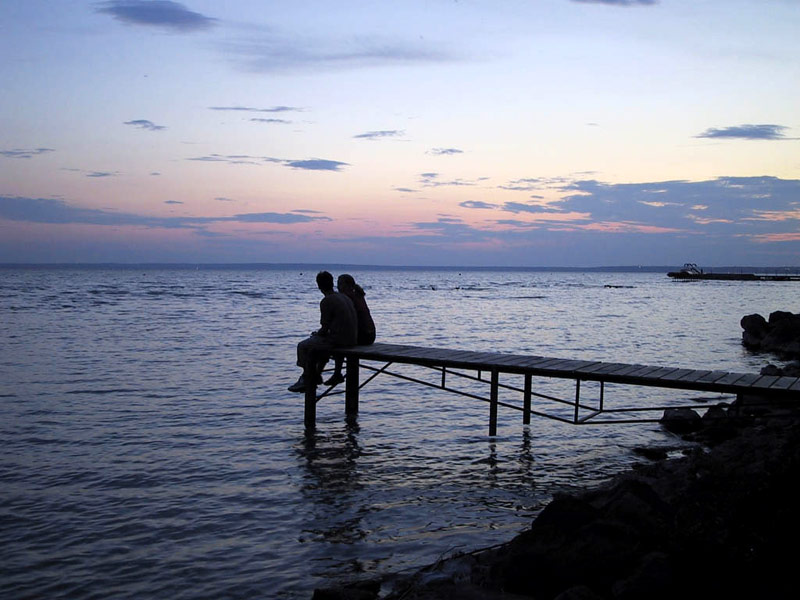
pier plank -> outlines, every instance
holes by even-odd
[[[616,375],[616,372],[626,370],[630,366],[623,363],[603,363],[603,367],[597,370],[592,373],[594,375],[604,375],[602,376]]]
[[[679,368],[674,371],[659,378],[659,381],[667,382],[668,381],[675,381],[679,380],[693,372],[692,369]]]
[[[663,369],[663,367],[653,366],[643,366],[628,374],[632,377],[650,377],[654,373],[659,370]]]
[[[714,382],[719,385],[733,385],[745,376],[745,374],[731,372]]]
[[[768,388],[778,381],[779,377],[777,376],[769,376],[765,375],[752,385],[752,389],[764,389]]]
[[[699,384],[700,383],[713,383],[720,379],[729,373],[722,371],[711,371],[706,375],[697,380]]]
[[[794,377],[780,376],[774,384],[770,387],[773,389],[790,389],[791,385],[799,380]]]
[[[656,369],[645,376],[643,376],[643,379],[648,381],[657,382],[662,378],[673,373],[678,370],[678,368],[672,367],[656,367]]]
[[[748,391],[752,388],[752,384],[762,377],[760,374],[745,374],[736,382],[736,386],[744,391]]]
[[[537,369],[541,368],[547,364],[553,363],[554,359],[546,357],[530,357],[530,358],[521,362],[521,367],[529,369]]]
[[[693,370],[692,372],[680,378],[680,381],[685,382],[696,382],[703,378],[712,372],[708,370]]]
[[[640,369],[644,366],[636,364],[637,365],[627,365],[626,368],[617,371],[613,374],[617,377],[625,376],[629,376],[635,371]]]

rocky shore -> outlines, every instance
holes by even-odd
[[[444,560],[409,577],[358,582],[344,587],[315,590],[314,600],[409,600],[530,598],[548,600],[743,598],[796,598],[795,547],[800,539],[800,516],[795,488],[800,476],[800,417],[795,400],[766,404],[758,398],[743,398],[731,404],[721,404],[695,419],[682,415],[665,416],[664,425],[696,443],[683,457],[663,461],[664,452],[653,451],[649,462],[619,476],[599,488],[574,495],[556,496],[524,532],[505,545]],[[743,342],[752,348],[752,329],[744,325],[763,324],[752,315],[742,318]],[[800,328],[796,337],[785,337],[783,356],[793,355],[795,342],[800,355]]]

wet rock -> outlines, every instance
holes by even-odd
[[[800,377],[800,361],[792,361],[781,368],[770,363],[768,364],[759,371],[761,375],[781,376],[796,377]]]
[[[783,371],[784,370],[770,363],[763,367],[760,371],[760,375],[774,376],[778,376],[783,375]]]
[[[319,588],[314,590],[312,600],[376,600],[379,596],[381,584],[380,580],[372,580],[368,581],[358,582],[339,587]]]
[[[552,543],[555,538],[550,530],[544,540],[535,535],[527,537],[525,544],[516,544],[509,555],[499,562],[494,574],[495,578],[504,581],[504,589],[512,593],[540,598],[551,598],[576,585],[584,585],[596,590],[608,590],[615,580],[616,574],[621,572],[626,573],[632,570],[641,551],[641,537],[635,529],[627,524],[608,519],[599,518],[581,527],[570,527],[571,533],[563,533],[561,543]]]
[[[758,314],[747,315],[741,319],[740,324],[743,330],[742,337],[742,343],[751,350],[763,352],[773,352],[783,356],[795,357],[800,355],[800,315],[784,311],[776,311],[771,313],[768,320]]]
[[[749,348],[759,349],[762,341],[769,331],[769,325],[765,318],[759,314],[745,315],[739,322],[743,330],[742,337],[742,341],[745,346]]]
[[[610,491],[599,507],[605,518],[634,528],[641,539],[649,544],[654,539],[662,535],[670,525],[674,515],[668,504],[651,485],[644,481],[637,479],[622,479],[619,484]]]
[[[681,435],[698,431],[702,426],[702,420],[699,414],[692,409],[686,408],[670,408],[665,410],[660,422],[664,428],[673,433]]]
[[[727,404],[722,403],[715,406],[710,407],[702,417],[702,421],[704,425],[712,424],[725,421],[728,419]]]
[[[665,460],[668,456],[668,452],[672,449],[661,447],[646,447],[635,447],[633,450],[634,453],[650,460],[656,461]]]
[[[661,552],[654,552],[645,556],[636,571],[629,577],[616,582],[612,587],[612,595],[615,600],[638,600],[645,597],[649,600],[671,599],[677,597],[675,593],[675,573],[669,556]]]
[[[599,595],[586,585],[571,587],[560,594],[553,600],[602,600],[602,596]]]

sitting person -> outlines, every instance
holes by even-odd
[[[376,328],[368,306],[365,299],[365,291],[357,284],[352,276],[348,274],[341,274],[336,281],[339,292],[349,297],[354,304],[357,316],[357,345],[369,345],[375,342],[376,336]],[[336,357],[334,373],[324,384],[331,386],[337,385],[345,381],[342,372],[343,361],[342,357]]]
[[[328,271],[321,271],[316,278],[318,287],[324,296],[320,303],[320,329],[297,345],[297,365],[303,369],[303,373],[294,385],[288,387],[291,392],[305,392],[308,385],[315,386],[322,382],[321,373],[333,349],[339,347],[348,347],[356,345],[358,339],[356,311],[352,301],[345,295],[333,290],[333,277]]]

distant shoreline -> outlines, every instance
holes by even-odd
[[[32,270],[63,269],[97,270],[108,269],[131,270],[286,270],[315,271],[321,269],[340,271],[348,270],[373,271],[456,271],[479,272],[499,271],[508,272],[566,272],[621,273],[666,273],[680,268],[673,265],[639,266],[631,265],[582,267],[506,266],[463,266],[409,265],[375,265],[340,263],[0,263],[0,269]],[[796,271],[799,267],[781,266],[783,267],[721,266],[708,268],[721,272],[733,272],[772,273],[788,270]]]

